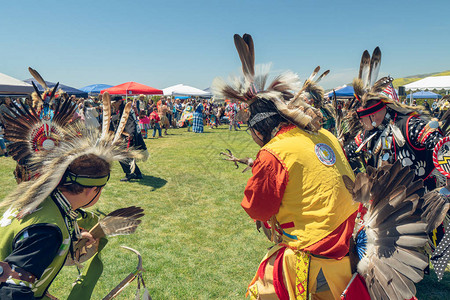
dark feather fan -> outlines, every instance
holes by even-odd
[[[143,210],[141,207],[131,206],[130,207],[122,208],[116,210],[110,213],[105,217],[101,220],[90,231],[94,238],[100,238],[104,236],[126,235],[134,233],[138,226],[141,222],[140,218],[144,216]]]
[[[442,221],[441,209],[445,206],[444,202],[437,193],[429,193],[422,197],[423,189],[423,180],[414,181],[414,171],[401,166],[400,161],[396,161],[393,165],[386,165],[377,169],[369,168],[367,173],[358,173],[354,182],[348,177],[343,177],[344,183],[352,195],[354,200],[362,203],[368,206],[368,211],[364,217],[364,231],[367,236],[367,251],[358,264],[358,271],[365,279],[370,294],[373,299],[411,299],[415,294],[416,290],[414,284],[423,279],[423,271],[428,265],[427,256],[423,254],[423,248],[428,240],[427,232]]]
[[[95,240],[107,236],[126,235],[134,233],[141,222],[140,218],[145,215],[142,208],[134,206],[129,206],[131,207],[121,208],[116,210],[110,213],[102,219],[95,225],[89,231]],[[75,251],[85,246],[87,239],[82,239],[75,245],[74,249]]]
[[[99,239],[106,236],[127,235],[134,233],[141,222],[141,218],[145,215],[144,211],[141,207],[131,206],[130,207],[122,208],[116,210],[110,213],[93,226],[89,231],[94,239]],[[90,258],[97,250],[93,251],[86,248],[87,239],[80,239],[74,246],[74,253],[78,256],[75,261],[71,260],[66,265],[81,263]]]

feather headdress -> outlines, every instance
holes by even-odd
[[[33,68],[29,67],[28,69],[30,73],[36,81],[41,85],[44,90],[42,94],[41,93],[36,85],[33,80],[32,82],[35,92],[32,93],[32,97],[33,101],[32,104],[35,109],[40,113],[41,109],[48,110],[50,103],[54,98],[59,85],[59,81],[51,90],[45,81],[38,71],[34,70]],[[44,113],[47,114],[47,112]]]
[[[300,88],[300,82],[298,76],[291,72],[286,72],[278,76],[266,87],[269,71],[269,67],[262,67],[259,73],[255,71],[255,56],[253,39],[248,33],[241,36],[235,33],[234,38],[234,42],[242,64],[243,78],[232,78],[230,83],[226,83],[222,78],[216,78],[213,82],[212,87],[214,94],[226,98],[244,102],[250,105],[256,101],[261,99],[265,99],[272,102],[281,116],[290,122],[301,128],[313,131],[317,131],[320,127],[320,122],[321,116],[319,111],[305,102],[305,93],[310,92],[313,97],[323,97],[323,90],[318,89],[316,83],[329,72],[325,72],[315,83],[314,79],[319,69],[307,80],[300,91],[294,96],[294,92]]]
[[[392,85],[393,78],[388,76],[377,80],[378,75],[381,63],[381,52],[378,46],[376,47],[371,57],[366,49],[361,58],[358,77],[354,79],[353,83],[354,93],[354,99],[350,100],[348,104],[348,114],[342,119],[346,125],[347,137],[355,136],[361,127],[360,122],[361,118],[369,116],[386,107],[397,113],[408,115],[419,113],[426,118],[428,118],[427,114],[422,107],[414,107],[402,104],[390,98],[384,92],[388,86]]]
[[[140,218],[144,216],[144,211],[141,207],[132,206],[118,209],[110,213],[102,219],[95,225],[89,229],[89,231],[94,239],[99,239],[107,236],[109,237],[119,235],[128,235],[134,233],[142,220]],[[98,243],[85,247],[88,240],[87,238],[83,238],[74,244],[75,259],[73,259],[69,256],[65,265],[70,265],[83,263],[94,255],[98,249]]]
[[[361,59],[359,73],[358,77],[353,82],[353,84],[355,95],[359,100],[363,107],[369,99],[375,96],[378,100],[380,97],[379,93],[383,91],[385,87],[386,87],[391,83],[392,79],[388,77],[384,77],[377,81],[377,77],[379,72],[381,61],[381,52],[378,46],[373,51],[372,58],[367,50],[364,51]]]
[[[349,110],[358,111],[361,117],[361,111],[367,108],[368,103],[372,100],[378,101],[387,106],[391,109],[402,114],[409,114],[416,113],[419,109],[423,115],[422,107],[414,107],[402,104],[389,98],[386,94],[382,93],[388,86],[392,84],[393,78],[388,76],[377,79],[381,63],[381,51],[379,47],[376,47],[373,52],[372,57],[367,50],[364,51],[361,59],[358,77],[354,79],[353,84],[355,99],[349,104]]]
[[[360,64],[358,77],[353,80],[353,84],[355,99],[352,100],[349,106],[349,111],[354,111],[355,114],[351,117],[358,118],[357,112],[361,111],[367,105],[370,100],[375,100],[384,102],[389,102],[389,98],[384,94],[380,93],[389,85],[390,85],[393,79],[390,77],[383,77],[377,81],[377,78],[381,63],[381,52],[379,47],[376,47],[371,57],[368,51],[366,49],[363,53]]]
[[[33,102],[31,107],[26,107],[21,101],[17,104],[13,102],[14,110],[11,111],[13,116],[9,116],[5,117],[6,126],[5,137],[12,143],[7,147],[12,156],[18,163],[15,172],[17,182],[25,181],[31,178],[29,159],[32,154],[39,151],[48,151],[52,150],[64,134],[66,124],[72,121],[72,117],[77,105],[61,97],[61,101],[56,101],[54,106],[50,109],[50,101],[54,99],[58,85],[57,83],[53,89],[49,89],[42,77],[36,70],[29,68],[30,72],[38,83],[46,89],[42,95],[35,84],[32,81],[35,90],[32,94]]]
[[[14,205],[20,210],[19,217],[32,212],[58,186],[70,164],[78,158],[84,155],[92,154],[109,163],[113,161],[129,158],[142,158],[141,152],[129,149],[120,137],[122,131],[110,132],[111,107],[109,94],[105,93],[103,97],[103,126],[101,131],[95,128],[86,127],[83,122],[66,122],[72,118],[74,108],[69,99],[63,101],[61,110],[67,113],[55,114],[51,124],[38,118],[31,107],[31,112],[23,107],[16,116],[15,123],[9,130],[8,136],[16,138],[11,145],[17,159],[28,159],[34,177],[30,181],[22,182],[12,193],[7,196],[0,206]],[[55,128],[47,138],[52,146],[41,151],[34,151],[34,132],[48,127]],[[128,118],[128,114],[123,113],[119,128],[123,128]],[[131,102],[126,105],[131,106]]]

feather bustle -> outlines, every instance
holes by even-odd
[[[414,181],[414,171],[407,167],[402,167],[399,161],[392,165],[386,165],[377,169],[367,168],[366,173],[361,173],[357,175],[353,184],[351,180],[343,178],[344,182],[356,201],[366,196],[362,196],[365,185],[370,187],[370,198],[368,211],[364,218],[365,228],[368,241],[366,256],[358,263],[358,270],[365,278],[369,292],[373,297],[391,299],[410,299],[416,291],[414,284],[420,281],[423,277],[425,268],[428,264],[427,257],[419,251],[428,241],[427,231],[431,221],[424,216],[432,213],[423,213],[427,208],[430,212],[439,208],[441,204],[436,195],[427,194],[422,198],[421,194],[423,186],[422,180]]]

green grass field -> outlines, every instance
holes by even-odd
[[[169,135],[159,139],[146,139],[151,158],[147,161],[138,163],[144,175],[144,179],[132,182],[120,182],[123,173],[118,163],[114,164],[111,178],[94,210],[106,213],[118,208],[133,205],[143,206],[146,214],[140,227],[134,235],[112,237],[103,252],[104,271],[91,299],[101,299],[136,267],[137,259],[131,252],[121,249],[119,245],[126,245],[141,251],[145,271],[145,281],[153,299],[243,299],[248,284],[253,277],[260,261],[270,244],[264,235],[256,231],[254,223],[240,206],[244,188],[251,172],[241,173],[242,167],[236,170],[233,164],[221,160],[219,153],[229,148],[237,157],[255,157],[259,148],[244,131],[230,132],[224,127],[212,130],[205,127],[205,134],[195,134],[184,129],[169,130]],[[438,283],[435,275],[429,276],[419,288],[418,299],[446,299],[450,293],[450,277],[448,271],[442,283]],[[77,277],[76,267],[65,267],[50,289],[51,293],[63,299],[68,295],[72,283]],[[15,164],[11,158],[0,157],[1,199],[16,186],[12,173]],[[117,299],[133,299],[137,283],[132,283]]]

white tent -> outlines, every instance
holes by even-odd
[[[405,85],[405,90],[409,90],[413,91],[420,90],[450,90],[450,76],[436,76],[432,77],[427,77],[423,79]]]
[[[206,97],[211,96],[211,93],[189,86],[181,84],[176,84],[178,85],[171,86],[162,90],[164,95],[177,96],[202,96]]]
[[[34,90],[32,85],[4,74],[0,73],[0,94],[6,94],[10,95],[21,94],[29,94],[33,92]]]

